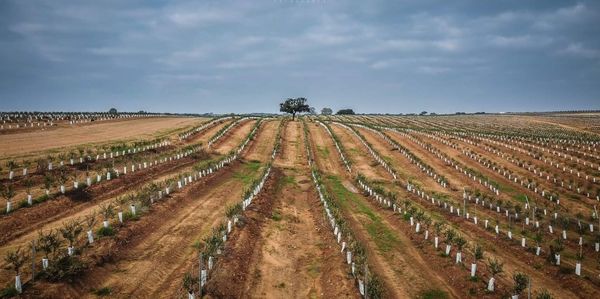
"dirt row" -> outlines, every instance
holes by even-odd
[[[451,297],[459,297],[467,291],[447,280],[443,273],[429,259],[422,256],[412,244],[406,234],[393,223],[393,217],[383,216],[372,205],[369,200],[362,196],[354,186],[351,179],[344,170],[335,148],[329,137],[321,127],[310,125],[310,133],[316,153],[319,147],[327,147],[331,153],[328,159],[324,159],[317,154],[315,160],[320,169],[325,172],[330,192],[337,193],[344,199],[341,204],[344,209],[346,219],[350,224],[354,232],[366,247],[369,254],[369,263],[384,282],[388,297],[398,298],[417,297],[440,291]],[[355,148],[350,158],[361,156],[353,166],[366,172],[379,179],[390,176],[386,174],[372,174],[383,171],[367,171],[373,161],[369,161],[368,156],[364,155],[359,147],[364,145],[351,140],[353,136],[342,132],[347,129],[334,129],[346,149]],[[324,160],[335,161],[325,168],[322,163],[329,164]]]
[[[161,296],[174,297],[180,292],[181,280],[184,274],[194,262],[195,250],[191,245],[207,234],[214,225],[223,219],[226,207],[239,201],[249,178],[255,178],[260,172],[245,158],[257,148],[254,144],[260,142],[267,142],[267,140],[254,140],[242,154],[243,158],[242,162],[237,162],[207,179],[195,184],[183,193],[152,207],[153,212],[143,217],[130,230],[131,234],[126,235],[126,239],[117,241],[120,246],[101,259],[110,261],[94,268],[72,284],[65,284],[61,287],[68,288],[70,296],[74,298],[91,297],[90,289],[106,288],[111,290],[111,297],[133,297],[144,298]],[[239,139],[249,133],[239,129],[232,137]],[[260,159],[264,161],[269,157],[264,156]]]
[[[251,119],[245,120],[237,124],[233,127],[224,135],[216,142],[212,144],[211,148],[215,153],[223,155],[227,154],[241,143],[248,133],[250,133],[257,121],[258,120]]]
[[[327,298],[357,298],[357,293],[350,278],[341,253],[329,232],[316,192],[309,177],[309,172],[304,151],[301,122],[288,122],[283,134],[282,150],[275,161],[270,183],[250,210],[244,220],[245,226],[233,235],[225,255],[217,265],[217,270],[208,287],[209,297],[214,298],[258,298],[304,298],[308,297]]]
[[[514,253],[525,256],[529,255],[518,248],[514,249],[509,249],[513,246],[507,246],[503,244],[500,250],[494,250],[494,255],[498,255],[506,262],[505,266],[505,270],[510,273],[516,271],[521,271],[530,270],[526,272],[536,280],[536,287],[549,289],[555,294],[562,294],[565,296],[574,296],[574,294],[564,289],[567,285],[563,284],[559,286],[552,278],[545,275],[532,268],[540,261],[529,263],[525,263],[520,260],[514,260]],[[470,238],[470,239],[477,240],[483,237],[481,229],[477,230],[471,231],[469,222],[466,227],[464,224],[454,227]],[[574,283],[569,286],[577,288],[577,285],[584,286],[587,292],[593,291],[594,287],[584,282],[565,282],[566,283]],[[495,237],[488,237],[486,241],[490,249],[501,245],[494,241]],[[405,189],[394,187],[394,184],[389,183],[385,186],[391,186],[393,191],[399,192],[401,194],[405,194]],[[374,176],[370,178],[379,181],[384,181],[386,176]],[[382,155],[390,155],[391,149],[382,149]],[[365,157],[369,154],[364,150],[362,153]],[[427,189],[435,185],[426,185]],[[465,220],[458,219],[462,222]],[[344,146],[348,146],[344,142]]]
[[[84,199],[78,198],[73,199],[66,196],[61,197],[57,200],[51,200],[32,207],[16,211],[8,217],[2,219],[5,226],[13,229],[10,234],[5,234],[4,246],[0,247],[0,255],[4,255],[8,251],[20,247],[28,247],[29,242],[37,237],[38,231],[51,229],[59,227],[67,220],[79,219],[97,209],[101,204],[111,202],[118,196],[122,196],[134,190],[136,186],[140,186],[150,182],[156,182],[161,181],[185,171],[191,171],[193,164],[200,160],[188,158],[166,164],[158,169],[151,169],[140,171],[133,175],[124,176],[123,179],[117,179],[94,186],[88,191],[92,191]],[[1,281],[10,280],[11,274],[3,269],[0,272]],[[249,132],[241,131],[237,133],[246,136]],[[225,140],[235,135],[222,137]],[[215,145],[215,149],[219,149],[221,145]],[[246,150],[251,149],[251,144]],[[3,260],[0,265],[4,264]]]

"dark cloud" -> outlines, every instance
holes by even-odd
[[[0,110],[105,110],[112,105],[124,110],[224,112],[276,111],[279,99],[294,96],[307,96],[315,106],[352,107],[361,112],[468,111],[514,111],[600,108],[600,4],[595,1],[455,1],[275,1],[271,0],[253,1],[26,1],[0,1]]]

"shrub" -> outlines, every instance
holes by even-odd
[[[493,276],[494,276],[503,272],[503,263],[500,262],[496,259],[489,259],[488,262],[488,266],[492,275]]]
[[[100,237],[108,236],[112,236],[115,235],[115,232],[113,228],[111,227],[105,228],[107,227],[102,227],[98,230],[97,235]]]
[[[83,230],[83,228],[80,223],[76,220],[72,220],[74,221],[70,221],[63,224],[63,227],[59,228],[59,230],[64,239],[68,241],[69,245],[69,246],[73,246],[76,241]]]
[[[275,221],[279,221],[283,218],[282,217],[278,212],[273,212],[272,217],[273,220]]]
[[[17,206],[20,210],[20,208],[25,208],[29,206],[28,202],[26,201],[28,200],[21,200],[23,201],[19,201],[19,204],[18,202]]]
[[[484,252],[482,246],[478,244],[475,248],[474,252],[474,256],[476,260],[479,260],[483,258]]]
[[[182,283],[184,289],[189,293],[193,293],[194,291],[194,285],[195,281],[191,273],[186,272],[184,275]]]
[[[137,213],[135,215],[130,212],[132,211],[128,211],[123,213],[123,222],[132,221],[136,221],[140,219],[139,212],[135,212]]]
[[[93,289],[92,292],[95,295],[101,297],[108,296],[111,294],[112,290],[111,288],[107,287],[103,287],[99,289]]]
[[[19,276],[21,267],[25,264],[27,258],[25,255],[25,251],[22,251],[22,247],[18,247],[15,251],[9,251],[4,258],[4,260],[8,265],[6,269],[14,271],[17,276],[18,274]]]
[[[368,298],[374,298],[372,299],[380,298],[384,298],[386,297],[384,293],[384,288],[383,284],[377,276],[373,275],[374,276],[369,277],[367,292],[368,290]]]
[[[51,198],[49,197],[51,196],[44,194],[43,195],[35,199],[34,198],[34,203],[41,203]]]
[[[539,299],[551,299],[553,298],[549,292],[545,289],[544,289],[534,298]]]
[[[527,288],[529,278],[527,275],[518,272],[513,275],[514,284],[515,282],[514,291],[515,295],[519,295],[520,294]]]
[[[59,281],[66,280],[70,281],[77,276],[87,269],[87,265],[83,261],[77,257],[73,257],[66,255],[62,255],[55,263],[50,263],[48,268],[45,271],[41,273],[41,276],[49,281],[54,282]]]
[[[15,287],[11,285],[12,286],[8,286],[1,290],[0,291],[0,298],[10,298],[18,296],[18,292]]]

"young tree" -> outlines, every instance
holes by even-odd
[[[308,104],[306,104],[307,100],[306,98],[301,97],[299,98],[290,98],[286,99],[283,103],[280,103],[280,111],[283,112],[292,114],[294,120],[297,113],[307,112],[311,112]]]
[[[101,212],[103,216],[103,226],[104,228],[108,228],[109,226],[109,222],[110,218],[114,217],[115,213],[115,209],[113,204],[111,203],[107,203],[109,204],[101,205],[100,208]]]
[[[561,253],[564,249],[563,241],[562,241],[560,237],[559,237],[555,240],[554,244],[550,245],[550,253],[547,259],[556,265],[560,265],[560,261]]]
[[[541,230],[538,229],[535,234],[533,238],[536,243],[536,255],[540,255],[541,249],[541,245],[543,241],[543,235],[541,231]]]
[[[443,222],[436,222],[434,225],[435,236],[434,239],[434,245],[436,249],[438,247],[439,237],[443,233],[444,229],[444,225],[445,226]]]
[[[444,253],[448,256],[450,254],[451,246],[456,236],[456,232],[452,229],[447,229],[449,230],[446,230],[444,234],[445,234],[446,252]]]
[[[88,243],[90,244],[94,242],[93,229],[96,223],[97,219],[97,213],[98,212],[94,211],[93,212],[85,216],[84,218],[88,231],[87,230]]]
[[[184,275],[183,282],[183,288],[187,291],[188,295],[188,299],[193,299],[195,298],[194,293],[194,285],[195,281],[191,274],[186,272]]]
[[[71,221],[63,224],[63,227],[59,228],[59,232],[60,231],[63,238],[67,240],[69,244],[68,251],[69,256],[72,256],[74,253],[74,244],[78,237],[81,233],[83,230],[83,228],[79,222],[75,220]]]
[[[432,222],[432,220],[431,218],[426,216],[423,220],[423,224],[425,231],[425,239],[428,239],[429,233],[429,229]]]
[[[37,246],[36,245],[37,250],[44,252],[43,264],[43,268],[45,269],[49,260],[50,256],[55,257],[56,252],[61,245],[61,241],[58,236],[57,232],[53,230],[48,231],[45,235],[41,229],[38,233]]]
[[[513,279],[515,284],[513,289],[514,293],[514,294],[518,299],[518,297],[527,287],[529,278],[527,275],[518,272],[513,275]]]
[[[13,196],[14,198],[15,192],[13,187],[10,183],[6,185],[0,185],[0,192],[2,196],[6,199],[7,203],[6,209],[6,213],[8,213],[11,211],[12,201]]]
[[[460,235],[458,235],[458,236],[454,238],[454,243],[456,244],[457,248],[456,263],[462,263],[462,250],[465,245],[468,242]]]
[[[19,294],[22,292],[22,287],[20,277],[20,271],[21,267],[25,264],[26,258],[25,253],[21,251],[21,247],[19,247],[14,251],[10,251],[6,254],[5,258],[5,262],[8,264],[7,269],[15,271],[15,288]]]
[[[477,262],[483,258],[484,253],[483,249],[481,245],[477,244],[474,250],[474,261],[471,265],[471,277],[475,277],[476,276]]]
[[[9,179],[12,180],[14,176],[14,169],[18,166],[16,162],[13,160],[9,160],[6,164],[7,167],[9,171]]]
[[[25,186],[27,195],[27,203],[28,205],[32,205],[33,203],[31,192],[31,190],[33,186],[33,181],[29,178],[25,178],[23,181],[23,185]]]
[[[549,291],[545,289],[542,289],[539,294],[534,298],[539,299],[551,299],[553,298]]]
[[[323,115],[331,115],[333,112],[331,108],[325,107],[326,108],[322,108],[321,113]]]
[[[489,281],[487,290],[493,293],[494,289],[495,276],[503,272],[503,263],[502,263],[495,259],[489,259],[488,262],[488,266],[492,276]]]
[[[50,175],[45,175],[44,180],[44,188],[46,195],[49,195],[50,191],[50,189],[54,183],[54,177]]]

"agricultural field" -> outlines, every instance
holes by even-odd
[[[3,115],[5,123],[0,131],[0,257],[0,297],[43,298],[504,298],[598,298],[600,293],[600,148],[600,115],[592,113],[421,116],[361,115],[303,115],[298,117],[237,115],[215,117],[151,114],[116,114],[63,115],[39,114]]]

